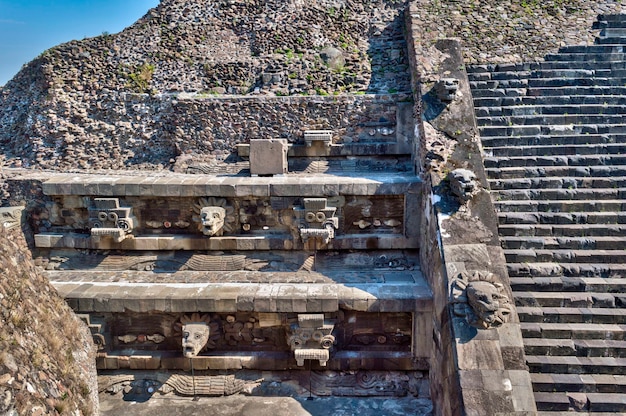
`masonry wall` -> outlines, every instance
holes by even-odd
[[[11,231],[0,227],[0,414],[63,414],[98,415],[98,404],[94,346],[88,329],[74,314],[34,265],[21,230],[17,227]]]

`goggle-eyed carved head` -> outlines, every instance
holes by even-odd
[[[200,213],[200,219],[201,229],[204,235],[209,236],[222,235],[225,222],[226,214],[225,208],[212,206],[213,207],[205,207],[201,208]]]
[[[204,322],[192,322],[183,324],[182,329],[182,345],[183,355],[187,358],[191,358],[197,356],[207,343],[210,335],[210,329],[208,323]]]

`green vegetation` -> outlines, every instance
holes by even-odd
[[[139,93],[150,93],[150,83],[151,83],[155,68],[155,66],[147,63],[145,63],[140,66],[133,72],[127,75],[129,80],[127,86]]]

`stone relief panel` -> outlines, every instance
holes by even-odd
[[[419,396],[428,385],[427,381],[428,375],[422,372],[374,371],[359,370],[359,371],[344,372],[330,371],[321,372],[317,371],[311,372],[310,377],[311,392],[318,396],[382,396],[403,397],[407,395]]]
[[[502,285],[494,274],[482,271],[476,271],[472,273],[465,272],[459,273],[451,283],[451,300],[454,312],[456,316],[464,317],[470,325],[480,329],[496,328],[507,322],[512,309],[511,303]]]
[[[344,311],[344,318],[337,324],[336,333],[340,340],[339,347],[345,350],[373,350],[396,351],[409,351],[412,337],[412,318],[410,314],[406,313],[389,313],[376,315],[362,312]]]
[[[148,397],[156,393],[163,394],[172,393],[183,396],[226,396],[241,393],[249,393],[261,383],[264,379],[250,380],[241,379],[233,375],[197,375],[193,377],[188,374],[152,373],[145,373],[99,376],[98,383],[100,392],[107,392],[111,394],[123,394],[127,400],[131,400],[135,397]]]
[[[398,234],[403,233],[404,211],[404,200],[403,196],[383,197],[370,196],[364,197],[359,196],[346,198],[346,204],[344,209],[345,215],[346,233],[381,233],[388,234],[393,233]]]
[[[114,374],[100,375],[98,379],[99,393],[106,392],[112,394],[123,394],[127,400],[159,394],[161,395],[174,394],[182,396],[202,395],[217,396],[226,396],[236,394],[255,394],[258,388],[262,391],[269,387],[275,391],[277,384],[282,384],[285,394],[300,392],[306,394],[310,392],[316,396],[375,397],[404,397],[410,395],[416,397],[428,397],[428,373],[420,371],[336,371],[288,372],[275,381],[270,373],[269,379],[258,378],[258,372],[237,372],[237,374],[220,375],[216,374],[196,374],[194,378],[188,373],[174,372],[163,373],[155,372],[136,372],[132,374]],[[302,388],[299,391],[293,388],[298,385]]]

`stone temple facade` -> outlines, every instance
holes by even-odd
[[[525,415],[576,412],[614,414],[626,411],[623,352],[621,218],[620,152],[622,103],[617,95],[624,58],[621,16],[601,16],[597,25],[604,30],[595,46],[567,48],[536,64],[464,67],[461,44],[455,39],[438,39],[426,55],[418,40],[420,9],[413,3],[385,2],[385,10],[364,34],[375,63],[386,62],[394,71],[371,67],[370,91],[349,90],[334,94],[301,95],[291,79],[292,60],[259,73],[255,89],[233,84],[217,93],[120,94],[114,100],[103,97],[101,107],[125,105],[129,119],[144,127],[150,118],[153,135],[140,161],[168,157],[166,170],[49,170],[5,169],[11,205],[25,204],[25,210],[2,208],[5,221],[19,222],[21,214],[36,260],[60,294],[91,329],[96,349],[100,391],[148,400],[153,395],[211,396],[270,393],[269,384],[280,382],[296,395],[367,397],[414,397],[422,407],[416,414],[461,415]],[[340,48],[324,48],[322,54],[335,82],[345,57]],[[231,80],[237,65],[211,68]],[[116,164],[131,163],[119,154],[111,153]],[[427,78],[423,72],[425,58],[432,64]],[[328,19],[342,17],[340,6]],[[251,69],[258,62],[241,58]],[[72,163],[66,152],[59,163]],[[128,136],[119,145],[130,146]]]

